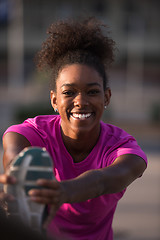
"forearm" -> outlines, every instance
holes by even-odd
[[[43,189],[36,189],[30,190],[29,194],[32,200],[42,204],[50,204],[54,206],[54,209],[58,209],[63,203],[72,203],[81,202],[85,201],[89,199],[95,198],[104,194],[110,194],[122,191],[124,189],[132,182],[142,174],[146,167],[146,165],[143,159],[137,156],[133,155],[126,155],[119,157],[115,160],[113,164],[108,167],[103,168],[94,170],[90,170],[83,173],[77,177],[72,179],[59,182],[55,180],[47,180],[43,179],[38,181],[38,185],[40,185]]]
[[[126,187],[132,182],[131,178],[126,181],[126,174],[124,173],[119,174],[116,173],[116,169],[106,168],[105,169],[88,171],[82,174],[78,177],[74,179],[66,181],[63,182],[64,188],[67,189],[67,193],[68,199],[67,197],[67,202],[71,203],[84,201],[90,199],[95,198],[104,194],[109,194],[122,191],[125,187]]]
[[[93,198],[95,198],[104,194],[110,194],[122,191],[123,190],[129,185],[138,177],[142,174],[146,167],[144,162],[143,159],[139,160],[138,158],[137,162],[136,162],[131,159],[131,161],[127,160],[123,160],[123,156],[119,161],[118,164],[114,164],[108,167],[96,170],[91,170],[84,173],[77,177],[77,178],[69,180],[62,182],[63,188],[65,189],[67,197],[66,196],[66,201],[70,203],[79,202],[87,200]],[[128,161],[127,163],[125,162]],[[122,158],[122,162],[121,161]]]
[[[9,132],[4,136],[3,141],[3,150],[4,148],[3,162],[4,170],[6,171],[9,167],[14,158],[16,157],[18,153],[22,151],[25,147],[29,147],[31,145],[27,139],[23,136],[17,133],[13,132]]]
[[[64,181],[61,182],[62,185],[66,196],[66,202],[71,203],[77,202],[81,202],[89,199],[97,197],[101,195],[103,190],[103,186],[101,185],[102,177],[101,171],[97,170],[91,170],[82,174],[76,178],[70,180]]]

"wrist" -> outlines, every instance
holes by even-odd
[[[73,203],[85,201],[92,198],[98,197],[98,196],[102,195],[104,185],[102,180],[103,176],[104,175],[100,172],[102,171],[95,170],[91,170],[84,173],[75,178],[61,182],[63,190],[64,200],[63,202],[68,203]]]
[[[71,188],[69,180],[64,180],[66,181],[61,181],[61,185],[62,195],[63,196],[62,199],[63,203],[61,204],[66,203],[72,203],[72,199]]]

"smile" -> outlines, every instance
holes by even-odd
[[[86,114],[82,113],[84,114],[73,113],[72,112],[71,117],[75,119],[79,119],[84,120],[88,118],[92,115],[92,113],[88,113]]]

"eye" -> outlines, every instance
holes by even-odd
[[[98,89],[93,89],[88,91],[88,95],[95,95],[100,93],[100,90]]]
[[[68,96],[73,96],[74,95],[74,91],[70,90],[65,90],[67,91],[63,91],[62,94]]]

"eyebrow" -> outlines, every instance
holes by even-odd
[[[101,85],[99,83],[95,82],[93,83],[87,83],[87,86],[97,86],[101,87]],[[66,83],[62,85],[61,88],[65,86],[73,87],[77,85],[73,83],[73,84]]]

